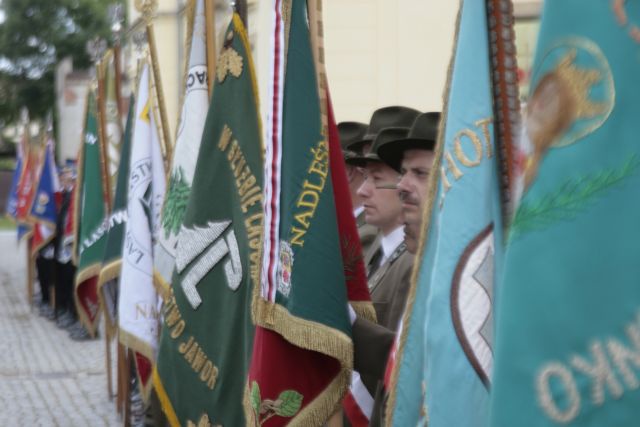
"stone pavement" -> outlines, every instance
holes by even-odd
[[[15,247],[15,232],[0,231],[0,426],[116,426],[122,424],[116,412],[115,403],[109,400],[107,389],[104,334],[97,340],[78,342],[72,341],[66,332],[56,327],[54,323],[38,315],[37,310],[31,309],[27,303],[26,289],[25,246]],[[115,360],[115,348],[112,343],[112,359]]]

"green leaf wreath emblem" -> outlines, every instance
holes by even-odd
[[[283,390],[275,400],[267,399],[261,400],[261,395],[259,386],[257,382],[253,381],[251,387],[250,397],[251,401],[251,405],[254,411],[255,419],[258,426],[262,426],[267,420],[274,416],[287,417],[293,417],[300,410],[304,396],[295,390]]]
[[[178,167],[171,175],[169,184],[169,188],[163,211],[162,222],[163,229],[165,233],[167,240],[171,234],[178,234],[186,210],[191,188],[184,177],[184,172],[182,167]]]
[[[510,233],[510,239],[514,239],[527,232],[543,229],[558,221],[575,219],[579,213],[585,210],[590,203],[594,201],[606,191],[619,184],[629,177],[634,174],[640,162],[636,155],[632,155],[619,169],[605,169],[596,173],[576,179],[570,179],[564,182],[556,191],[543,196],[539,200],[523,202],[517,210],[512,223]]]

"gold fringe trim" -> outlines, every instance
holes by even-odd
[[[256,301],[257,305],[257,325],[278,333],[292,344],[305,349],[315,351],[337,359],[344,368],[353,369],[353,344],[351,338],[344,333],[320,323],[300,318],[292,315],[281,305],[268,302],[261,298]]]
[[[389,389],[389,395],[386,406],[385,425],[392,426],[397,397],[397,389],[401,362],[411,323],[413,311],[413,307],[416,302],[416,296],[420,271],[424,257],[426,245],[428,241],[430,224],[433,210],[437,208],[436,198],[440,175],[439,171],[441,166],[446,136],[445,134],[448,112],[449,96],[456,56],[463,3],[464,0],[460,0],[456,19],[455,32],[451,57],[447,72],[447,79],[443,94],[443,107],[438,132],[438,139],[435,152],[435,157],[430,178],[426,202],[422,214],[422,227],[419,245],[419,250],[416,256],[412,271],[411,282],[405,312],[403,316],[403,325],[391,377]],[[428,421],[428,408],[425,416]]]
[[[163,413],[164,412],[171,427],[180,427],[180,424],[174,409],[171,403],[170,399],[162,382],[159,374],[157,370],[157,366],[153,366],[153,371],[152,378],[156,393],[160,402]]]
[[[289,425],[321,425],[329,418],[340,404],[349,386],[353,364],[353,344],[351,338],[339,331],[322,324],[293,316],[282,306],[258,298],[253,301],[256,317],[256,324],[279,334],[293,345],[329,356],[338,360],[341,366],[340,372],[327,388],[321,392],[309,405],[309,409],[302,411],[291,420]]]
[[[311,425],[316,426],[324,425],[327,421],[337,410],[341,408],[342,400],[350,384],[351,372],[342,370],[321,393],[311,402],[303,408],[287,423],[287,427],[307,427]],[[246,425],[258,425],[251,403],[250,394],[250,387],[247,382],[245,389],[243,400],[243,406],[245,414],[245,421]]]
[[[119,327],[119,340],[121,344],[129,348],[134,352],[140,353],[150,361],[152,365],[152,370],[155,366],[154,360],[155,360],[153,348],[146,342],[123,329]],[[142,387],[142,383],[137,366],[137,360],[136,363],[136,373],[139,383],[141,386],[142,396],[145,403],[149,402],[151,387],[151,381],[148,382],[146,387]]]
[[[117,329],[117,319],[112,319],[109,312],[106,308],[106,303],[104,298],[103,287],[106,283],[119,277],[121,269],[122,261],[121,259],[117,259],[102,267],[98,279],[97,290],[101,308],[105,315],[107,330],[111,335],[109,336],[114,337]]]
[[[375,310],[372,301],[350,301],[349,303],[354,310],[357,316],[372,322],[377,323],[377,318]]]
[[[99,274],[98,283],[99,287],[111,280],[118,278],[120,275],[122,263],[122,259],[120,258],[110,262],[102,267]]]
[[[101,313],[99,297],[98,298],[98,309],[94,321],[92,322],[87,314],[84,310],[82,305],[79,300],[78,291],[79,286],[85,281],[99,274],[100,268],[100,264],[96,263],[95,262],[76,274],[76,277],[74,289],[74,299],[79,317],[79,319],[93,338],[95,338]]]

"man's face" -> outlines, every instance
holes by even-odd
[[[427,193],[428,180],[435,156],[432,151],[417,149],[411,149],[404,152],[401,168],[401,177],[398,183],[398,188],[402,205],[402,209],[405,226],[405,242],[410,253],[416,253],[420,236],[422,216],[422,212]]]
[[[389,232],[402,223],[401,219],[402,209],[396,186],[398,178],[398,173],[390,167],[380,162],[368,162],[366,167],[363,168],[364,180],[357,193],[364,200],[365,216],[366,222],[378,227],[384,232]]]

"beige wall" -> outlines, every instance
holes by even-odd
[[[337,121],[356,120],[367,122],[375,109],[388,105],[397,104],[409,106],[423,111],[440,109],[443,88],[452,44],[457,2],[452,0],[324,0],[325,47],[327,71]],[[268,37],[261,37],[265,31],[260,31],[257,66],[262,94],[266,93],[269,73],[263,72],[268,62]],[[259,20],[260,29],[269,27],[271,1],[260,1]]]
[[[405,105],[424,111],[440,110],[447,69],[451,55],[455,21],[459,3],[455,0],[324,0],[325,49],[328,75],[337,121],[356,120],[367,122],[375,108],[395,104]],[[158,16],[154,22],[171,136],[175,133],[185,53],[184,48],[185,23],[182,15],[184,0],[159,0]],[[268,30],[271,17],[272,0],[249,0],[249,32],[253,47],[263,112],[269,75],[268,68],[270,35]],[[538,14],[541,0],[514,0],[516,13],[527,16]],[[218,36],[224,30],[230,13],[227,0],[220,0],[217,14]],[[130,0],[129,5],[130,22],[134,23],[139,16]]]
[[[153,22],[161,77],[164,94],[170,134],[173,140],[177,128],[178,106],[182,75],[184,71],[184,38],[185,26],[183,14],[183,6],[185,2],[181,0],[158,0],[158,8],[156,17]],[[129,1],[128,8],[129,22],[135,25],[140,20],[140,15],[134,6],[134,1]],[[133,61],[129,67],[135,69]]]

